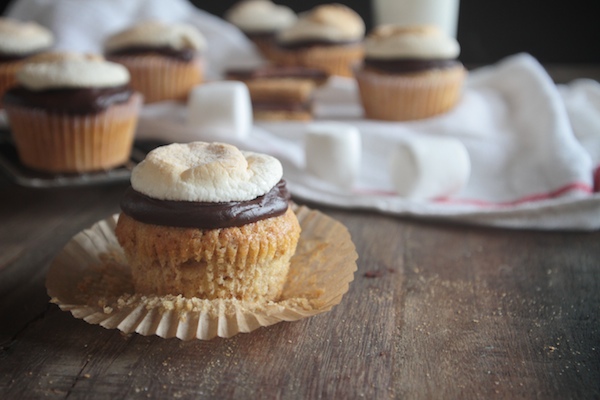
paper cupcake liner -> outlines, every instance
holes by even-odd
[[[230,228],[212,229],[197,236],[198,230],[192,228],[186,229],[142,223],[122,213],[119,218],[115,233],[126,255],[132,274],[134,288],[137,293],[162,295],[173,294],[211,299],[232,297],[245,300],[264,299],[274,300],[279,297],[289,269],[289,261],[294,253],[300,234],[300,227],[295,214],[290,207],[283,215],[255,222],[240,228]]]
[[[41,171],[53,173],[77,173],[111,169],[128,161],[131,153],[139,111],[142,101],[141,94],[135,93],[127,103],[114,105],[101,113],[84,115],[48,112],[42,109],[7,105],[6,110],[20,161],[26,166]]]
[[[182,340],[198,339],[207,340],[217,336],[227,338],[242,332],[248,332],[283,321],[295,321],[328,311],[340,302],[354,277],[357,255],[348,231],[341,223],[317,211],[302,206],[295,209],[302,231],[296,252],[291,262],[289,275],[279,300],[261,303],[236,300],[207,300],[177,296],[146,296],[134,294],[131,273],[114,233],[118,215],[103,220],[74,236],[53,261],[48,272],[46,284],[51,301],[77,318],[111,329],[118,329],[126,334],[136,332],[143,335],[155,335],[165,338],[176,337]]]
[[[356,75],[361,100],[366,116],[373,119],[396,121],[403,121],[421,119],[441,114],[451,109],[459,101],[466,72],[462,66],[446,70],[429,71],[421,73],[402,75],[385,74],[362,70],[357,70]]]
[[[201,57],[197,57],[188,62],[181,61],[158,55],[138,55],[134,56],[109,56],[109,60],[123,65],[130,71],[130,86],[142,93],[146,104],[167,100],[185,100],[192,88],[202,82],[203,76],[203,66]]]
[[[17,61],[1,62],[0,65],[0,109],[3,108],[3,104],[2,99],[6,91],[17,84],[16,73],[21,68],[24,63],[21,59]]]
[[[251,42],[255,45],[264,58],[268,60],[273,60],[274,49],[275,47],[275,34],[255,34],[247,33],[246,35]]]
[[[364,59],[364,49],[362,45],[340,45],[338,46],[315,46],[304,49],[297,49],[291,50],[279,48],[273,51],[273,59],[275,63],[285,66],[301,66],[321,69],[332,75],[351,77],[353,76],[353,68]]]

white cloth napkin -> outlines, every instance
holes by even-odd
[[[385,122],[363,119],[355,82],[351,79],[334,78],[316,94],[316,116],[318,120],[334,120],[352,124],[361,131],[363,154],[359,179],[350,191],[323,182],[307,173],[304,166],[304,122],[256,123],[248,139],[232,142],[245,149],[269,153],[281,159],[291,193],[298,198],[338,207],[375,210],[391,214],[450,220],[491,226],[538,229],[595,230],[600,228],[600,194],[594,191],[594,172],[600,169],[600,88],[597,81],[579,80],[566,85],[556,86],[540,64],[529,54],[517,54],[496,64],[470,72],[461,102],[451,111],[441,116],[415,122]],[[206,57],[212,79],[218,79],[228,66],[255,65],[261,62],[254,48],[237,29],[218,18],[196,9],[184,0],[141,0],[124,2],[116,0],[21,0],[9,8],[9,16],[37,20],[54,30],[57,36],[57,48],[84,51],[100,51],[103,37],[138,20],[150,18],[185,21],[195,24],[206,35],[209,47]],[[471,160],[472,172],[468,185],[459,193],[449,198],[424,201],[411,201],[395,195],[390,181],[388,163],[393,144],[419,135],[448,136],[459,139],[467,148]],[[138,130],[138,137],[175,142],[198,140],[222,140],[218,135],[202,134],[185,123],[186,105],[166,102],[144,107]]]

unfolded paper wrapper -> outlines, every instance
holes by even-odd
[[[126,262],[125,256],[114,234],[118,215],[114,215],[75,235],[55,258],[48,272],[46,284],[51,301],[77,318],[111,329],[118,329],[126,334],[136,332],[143,335],[157,335],[164,338],[176,337],[183,340],[198,339],[207,340],[217,336],[227,338],[242,332],[250,332],[262,326],[267,326],[283,321],[294,321],[328,311],[340,302],[354,277],[357,255],[349,233],[343,224],[319,212],[303,206],[294,206],[302,231],[296,253],[291,261],[289,275],[280,300],[262,303],[251,303],[238,300],[208,300],[178,296],[145,296],[134,293],[130,270]]]

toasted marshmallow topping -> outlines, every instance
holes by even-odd
[[[18,55],[31,53],[43,50],[49,48],[53,43],[53,34],[47,29],[33,22],[21,22],[16,20],[5,18],[0,18],[0,53]]]
[[[365,39],[365,54],[366,58],[385,59],[412,58],[413,59],[453,59],[459,56],[460,51],[460,47],[457,41],[453,38],[446,35],[439,29],[433,25],[411,26],[401,26],[383,25],[374,29],[372,33]]]
[[[155,47],[167,47],[177,50],[190,49],[200,51],[204,50],[206,46],[206,41],[203,35],[192,25],[181,23],[167,24],[157,21],[145,21],[125,30],[119,32],[109,37],[105,43],[105,50],[110,52],[130,47],[142,46]]]
[[[277,39],[282,44],[304,41],[313,41],[344,42],[361,40],[364,36],[365,32],[365,24],[361,17],[351,9],[340,4],[329,4],[316,7],[310,11],[301,14],[295,24],[283,30],[278,34]]]
[[[101,56],[72,53],[49,53],[36,56],[31,62],[27,62],[17,73],[17,79],[20,84],[31,90],[43,90],[61,88],[80,88],[120,86],[129,83],[129,71],[122,65],[106,61]]]
[[[161,200],[212,202],[246,201],[254,199],[267,193],[281,180],[283,173],[281,164],[276,158],[263,154],[241,151],[232,145],[219,143],[193,142],[185,144],[177,143],[159,147],[150,152],[132,171],[131,182],[133,189],[150,197]]]
[[[27,59],[27,63],[54,62],[62,62],[67,60],[78,61],[96,61],[100,62],[105,61],[104,56],[100,54],[90,53],[84,53],[68,51],[45,51],[32,56]]]
[[[258,32],[277,32],[292,25],[298,19],[293,10],[288,7],[274,4],[269,0],[246,0],[238,3],[228,10],[225,17],[228,21],[242,30],[249,33]]]

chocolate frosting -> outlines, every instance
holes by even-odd
[[[282,215],[287,211],[290,197],[284,180],[280,180],[278,184],[267,193],[252,200],[244,201],[218,202],[220,203],[164,200],[155,199],[136,191],[131,187],[127,189],[120,205],[124,214],[142,223],[175,227],[205,229],[214,229],[234,227],[238,227],[261,220]]]
[[[311,112],[311,106],[310,102],[285,102],[263,101],[253,101],[252,106],[255,111],[279,111],[302,112]]]
[[[230,69],[226,71],[227,78],[232,79],[244,80],[266,78],[286,78],[319,80],[324,80],[328,78],[328,74],[324,71],[316,68],[287,66],[268,66],[266,67],[262,67],[250,69]]]
[[[114,56],[125,56],[149,54],[156,54],[186,62],[193,60],[197,53],[195,50],[187,48],[181,49],[174,49],[168,46],[155,47],[149,46],[132,46],[112,51],[107,53],[107,58]]]
[[[460,65],[460,61],[453,59],[394,59],[384,60],[380,59],[366,58],[364,61],[364,67],[386,72],[395,73],[403,73],[418,72],[433,69],[445,69]]]
[[[271,30],[253,31],[244,31],[245,35],[249,38],[266,39],[274,39],[277,31],[272,29]]]
[[[4,104],[24,107],[39,108],[52,112],[60,112],[81,115],[98,113],[104,111],[113,104],[124,103],[128,101],[133,94],[133,90],[127,85],[120,85],[122,86],[98,88],[70,88],[52,89],[37,91],[33,91],[21,86],[17,86],[10,89],[6,92],[3,98]]]
[[[303,40],[301,41],[297,41],[285,43],[279,41],[277,44],[280,48],[290,50],[301,49],[313,47],[318,46],[338,46],[351,45],[358,44],[362,42],[361,40],[337,41],[319,40]]]
[[[33,55],[37,54],[37,52],[33,52],[35,53],[14,54],[6,53],[0,53],[0,63],[7,62],[11,62],[16,61],[23,60]]]

